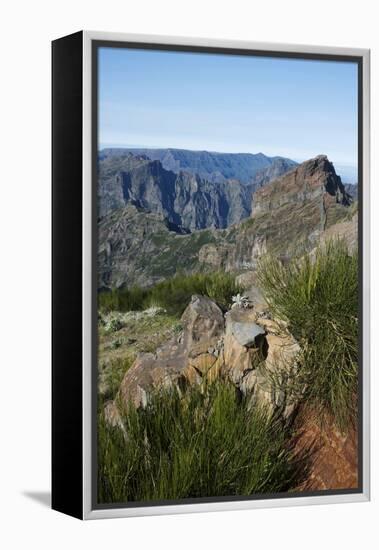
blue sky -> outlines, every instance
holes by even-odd
[[[354,174],[357,166],[357,67],[355,63],[220,55],[111,48],[99,48],[99,146],[169,147],[226,152],[262,152],[270,156],[280,155],[301,161],[319,154],[327,154],[331,161]]]

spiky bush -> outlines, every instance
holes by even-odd
[[[358,376],[358,260],[357,253],[350,255],[346,244],[339,240],[335,240],[318,249],[314,255],[295,260],[284,266],[279,260],[269,256],[261,260],[258,271],[258,279],[270,307],[275,314],[289,323],[289,330],[300,343],[303,351],[297,376],[298,388],[306,389],[303,397],[322,412],[326,411],[332,414],[339,426],[344,429],[356,415],[356,403]]]
[[[294,486],[299,470],[287,445],[287,434],[279,423],[263,408],[255,407],[250,410],[246,399],[240,397],[233,386],[221,381],[193,388],[182,396],[176,391],[159,391],[153,396],[146,409],[136,409],[129,405],[122,418],[125,430],[110,428],[105,424],[103,415],[100,411],[98,431],[98,477],[99,499],[101,503],[177,499],[195,497],[239,495],[284,491]]]

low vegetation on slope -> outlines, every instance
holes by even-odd
[[[158,347],[181,331],[182,327],[180,321],[160,308],[149,308],[143,311],[132,311],[124,313],[113,311],[106,313],[99,312],[98,327],[98,366],[99,376],[98,381],[99,393],[106,399],[113,399],[118,391],[122,379],[126,372],[131,366],[139,353],[155,352]]]
[[[110,428],[105,425],[103,413],[100,412],[98,437],[99,461],[98,481],[99,485],[99,503],[160,500],[214,496],[245,495],[284,491],[294,485],[299,469],[287,445],[287,434],[276,420],[269,416],[265,410],[257,407],[249,410],[248,401],[237,395],[235,387],[225,382],[218,381],[193,388],[181,397],[177,391],[163,391],[155,393],[146,409],[136,409],[131,405],[122,417],[127,436],[118,428]]]
[[[338,240],[329,242],[323,247],[319,248],[313,257],[307,255],[300,260],[294,260],[285,266],[278,260],[272,257],[267,257],[261,261],[258,276],[259,281],[270,307],[274,314],[289,322],[290,331],[302,346],[303,351],[299,370],[296,375],[296,383],[302,392],[306,386],[304,399],[322,411],[329,412],[341,428],[345,428],[356,415],[356,407],[358,372],[358,261],[357,252],[350,256],[346,244]]]
[[[153,306],[163,307],[171,315],[180,316],[188,304],[193,294],[207,296],[217,303],[222,309],[226,309],[231,305],[232,297],[242,290],[235,282],[235,275],[228,273],[216,272],[214,273],[199,273],[191,275],[179,275],[161,282],[150,288],[141,288],[137,286],[100,292],[98,297],[99,309],[103,311],[138,311]]]

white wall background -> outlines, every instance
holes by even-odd
[[[379,71],[378,22],[374,0],[320,0],[316,2],[301,0],[190,0],[107,0],[15,1],[2,4],[0,63],[0,129],[1,151],[0,178],[1,269],[0,318],[1,327],[0,416],[0,479],[0,544],[4,549],[23,548],[55,549],[80,548],[170,548],[192,549],[229,548],[334,549],[378,548],[378,401],[375,396],[379,384],[376,369],[378,358],[378,290],[373,286],[373,341],[372,372],[373,416],[372,437],[372,503],[321,506],[91,522],[83,523],[52,511],[27,495],[33,493],[45,500],[50,485],[50,40],[81,29],[196,36],[372,48],[372,248],[373,284],[379,275],[377,245],[379,236],[377,176]]]

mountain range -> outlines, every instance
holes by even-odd
[[[293,161],[279,157],[270,158],[262,154],[252,155],[246,154],[228,154],[188,151],[172,149],[162,150],[125,150],[111,149],[102,151],[99,158],[98,213],[100,218],[128,204],[133,204],[140,208],[163,215],[170,222],[191,231],[208,227],[225,228],[250,216],[253,193],[260,187],[297,166]]]
[[[352,241],[356,241],[356,212],[352,197],[346,190],[332,163],[325,156],[321,155],[302,164],[256,189],[252,197],[249,216],[224,228],[209,227],[190,232],[170,219],[165,213],[167,201],[163,203],[162,211],[148,209],[142,204],[125,198],[135,186],[129,180],[136,176],[117,176],[120,180],[118,184],[120,207],[111,209],[99,220],[98,277],[99,288],[128,285],[148,286],[182,271],[187,273],[219,269],[241,273],[255,269],[258,258],[267,252],[272,252],[283,259],[303,251],[311,251],[326,234],[336,235],[347,232]],[[125,167],[137,164],[144,174],[147,169],[148,182],[141,177],[136,189],[153,189],[155,182],[167,177],[172,179],[172,189],[176,190],[176,175],[167,176],[160,162],[127,154],[124,158]],[[103,173],[104,182],[109,178],[114,181],[113,171]],[[188,175],[189,180],[194,186],[199,183],[195,175]],[[157,184],[155,191],[157,197],[163,188]],[[180,223],[186,217],[181,214]]]
[[[119,156],[130,153],[136,156],[145,156],[152,160],[160,161],[164,169],[171,171],[177,174],[183,171],[198,175],[209,182],[222,182],[229,179],[236,179],[246,185],[252,183],[256,174],[270,168],[274,164],[280,161],[282,167],[287,171],[297,165],[295,161],[282,157],[270,157],[260,153],[255,154],[245,153],[224,153],[204,151],[198,151],[170,148],[166,149],[130,148],[108,148],[100,151],[99,156],[101,160],[110,156]]]

